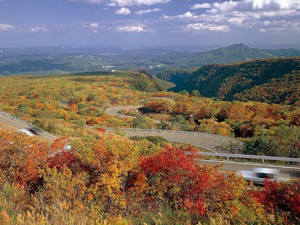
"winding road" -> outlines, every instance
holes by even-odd
[[[175,131],[169,130],[158,130],[152,129],[154,130],[130,129],[122,129],[125,133],[125,137],[139,136],[143,137],[148,136],[159,136],[164,138],[172,142],[176,142],[190,144],[207,150],[216,153],[220,150],[220,146],[232,143],[236,143],[243,144],[243,143],[231,138],[228,138],[223,136],[206,133],[196,132]],[[133,116],[129,116],[120,114],[119,111],[125,108],[130,108],[136,110],[142,106],[115,106],[109,108],[105,110],[105,113],[109,114],[116,117],[123,118],[133,118]]]
[[[185,143],[189,143],[194,145],[208,150],[215,153],[220,149],[220,145],[228,143],[235,140],[226,137],[204,133],[192,132],[177,131],[163,130],[153,130],[131,129],[122,129],[127,137],[136,136],[160,136],[165,138],[170,141],[177,142]],[[252,170],[253,168],[262,167],[274,168],[279,169],[282,173],[286,173],[290,174],[291,178],[298,179],[300,174],[300,170],[299,166],[281,166],[264,164],[254,163],[246,163],[229,161],[209,160],[202,160],[202,164],[211,164],[216,165],[220,163],[224,164],[221,171],[226,172],[234,172],[240,170]],[[20,120],[6,113],[0,112],[0,127],[6,128],[11,130],[26,129],[30,128],[33,125],[25,121]],[[51,134],[43,132],[37,137],[50,141],[54,141],[57,137]],[[121,107],[114,107],[112,111],[117,112],[123,108]],[[113,132],[115,129],[108,129],[107,132]]]
[[[160,130],[152,129],[154,130],[139,129],[121,128],[121,130],[125,132],[125,136],[127,137],[138,136],[142,137],[151,136],[159,136],[164,138],[172,142],[176,142],[190,144],[207,150],[211,152],[216,153],[219,151],[221,145],[228,144],[232,142],[240,143],[232,139],[217,135],[205,133],[195,132],[176,131],[168,130]],[[108,128],[107,131],[109,132],[113,132],[114,130],[113,128],[111,129]]]
[[[221,145],[228,144],[233,142],[239,144],[243,144],[242,142],[223,136],[205,133],[195,132],[176,131],[166,130],[151,130],[135,129],[121,128],[121,130],[125,132],[126,137],[138,136],[142,137],[149,136],[158,136],[163,137],[168,140],[173,142],[177,142],[191,144],[196,146],[207,150],[214,153],[218,153]],[[236,172],[240,170],[246,170],[250,171],[256,168],[261,168],[259,167],[277,169],[283,174],[289,174],[292,179],[299,179],[300,173],[300,166],[290,166],[272,165],[263,163],[239,162],[230,161],[210,160],[202,160],[201,164],[209,164],[216,165],[222,163],[223,165],[220,171],[227,172]],[[130,108],[130,106],[117,106],[109,108],[104,112],[116,117],[123,118],[132,118],[133,116],[122,115],[118,112],[125,108]],[[107,130],[108,132],[112,132],[115,130],[113,128]],[[141,106],[132,106],[133,109],[137,109]]]

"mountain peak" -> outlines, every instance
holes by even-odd
[[[224,48],[229,51],[242,52],[250,50],[251,48],[246,45],[242,43],[240,44],[234,44]]]

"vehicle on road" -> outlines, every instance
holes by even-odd
[[[33,134],[35,135],[39,135],[43,132],[41,130],[35,127],[31,127],[27,130],[29,131]]]
[[[29,136],[34,136],[34,134],[28,130],[26,129],[20,129],[16,131],[18,132],[16,133],[22,133]]]
[[[265,178],[266,179],[268,179],[272,181],[282,182],[286,182],[290,181],[290,175],[288,174],[284,174],[280,173],[280,171],[276,169],[264,168],[254,168],[252,171],[244,170],[237,171],[239,174],[243,176],[246,181],[252,181],[254,185],[255,184],[260,185],[264,185]]]

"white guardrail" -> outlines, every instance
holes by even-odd
[[[300,163],[300,158],[296,158],[280,157],[267,156],[253,155],[234,154],[220,153],[214,153],[200,152],[199,155],[206,156],[223,157],[227,158],[227,161],[229,158],[233,158],[250,159],[257,159],[262,160],[263,163],[265,161],[263,160],[281,161],[292,162],[296,162]]]
[[[15,117],[8,113],[0,111],[0,116],[11,119],[12,120],[22,124],[30,127],[33,126],[30,122],[25,121]]]
[[[223,157],[227,159],[231,158],[252,159],[257,159],[262,160],[263,163],[264,161],[265,160],[281,161],[292,162],[296,162],[300,163],[300,158],[277,157],[269,156],[249,155],[237,154],[217,153],[213,153],[201,152],[200,155],[206,156]],[[126,131],[126,130],[130,131],[145,132],[169,132],[191,134],[198,134],[205,135],[213,137],[221,138],[226,140],[244,145],[244,143],[240,141],[230,138],[218,135],[200,132],[178,131],[169,130],[149,129],[124,128],[119,128],[122,130]],[[28,122],[17,118],[13,116],[8,113],[2,112],[0,110],[0,116],[2,116],[10,119],[27,126],[31,127],[34,125]],[[55,137],[57,137],[43,131],[42,133],[48,135]],[[106,130],[111,130],[111,131],[115,130],[115,128],[111,128],[107,127]]]
[[[269,156],[251,155],[237,154],[217,153],[200,152],[199,154],[205,156],[223,157],[229,160],[229,158],[251,159],[257,159],[261,160],[264,164],[264,160],[279,161],[293,162],[297,162],[300,163],[300,158],[277,157]],[[213,137],[220,138],[233,142],[243,145],[244,145],[244,143],[238,140],[218,135],[200,132],[179,131],[169,130],[149,129],[126,128],[125,128],[120,128],[120,130],[126,131],[147,132],[160,132],[164,133],[169,132],[191,134],[196,134],[205,135]],[[106,130],[111,131],[115,130],[115,128],[113,128],[107,127]]]
[[[8,119],[16,122],[25,126],[31,127],[35,127],[32,123],[25,121],[11,115],[11,114],[4,112],[0,111],[0,116],[1,116]],[[57,138],[57,136],[56,136],[44,131],[41,131],[41,134],[50,136],[54,138]]]

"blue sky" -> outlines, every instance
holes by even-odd
[[[36,47],[49,46],[88,47],[94,46],[105,47],[136,47],[175,46],[208,46],[213,45],[224,46],[236,43],[244,43],[250,45],[300,45],[300,0],[239,0],[234,1],[214,0],[0,0],[0,47]]]

